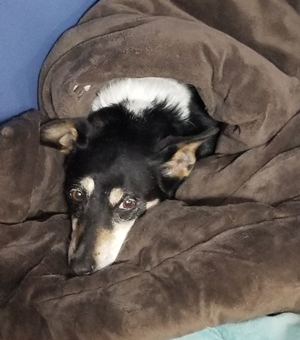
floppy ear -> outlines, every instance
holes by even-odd
[[[87,136],[89,128],[88,123],[86,118],[76,118],[72,119],[56,119],[49,122],[41,126],[41,133],[40,131],[41,142],[46,145],[59,149],[63,154],[69,154],[76,144],[83,146],[87,141]]]
[[[177,150],[171,158],[171,159],[162,164],[161,169],[161,173],[163,177],[174,177],[182,179],[188,176],[192,170],[196,161],[196,151],[201,144],[201,141],[193,141],[195,142],[184,143],[180,143]]]
[[[192,170],[197,160],[196,155],[197,149],[210,137],[214,135],[218,132],[218,128],[213,127],[209,129],[202,133],[194,136],[184,137],[179,137],[177,142],[173,143],[165,148],[162,152],[166,155],[167,159],[165,161],[161,166],[161,172],[162,176],[167,177],[174,177],[182,179],[188,176]]]
[[[220,129],[213,127],[200,134],[194,136],[184,137],[170,137],[168,145],[161,151],[159,156],[162,161],[159,170],[160,184],[161,188],[169,197],[174,195],[179,185],[191,172],[196,162],[197,158],[196,154],[199,147],[211,137],[215,135]]]

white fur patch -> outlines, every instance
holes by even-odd
[[[163,78],[148,77],[144,78],[121,78],[113,80],[104,85],[97,95],[92,104],[92,111],[96,111],[101,108],[110,106],[114,104],[122,104],[129,110],[138,116],[142,114],[145,108],[152,108],[157,103],[166,103],[166,107],[173,109],[174,107],[178,110],[180,117],[184,120],[189,117],[189,105],[191,98],[191,93],[186,85],[170,78]]]
[[[113,222],[113,230],[100,230],[97,241],[94,255],[95,263],[95,270],[97,270],[107,266],[115,261],[120,250],[126,238],[129,231],[134,224],[135,220],[123,222]]]
[[[90,177],[86,177],[84,178],[80,181],[80,185],[84,188],[88,196],[91,196],[95,188],[95,184],[93,179]]]
[[[159,199],[155,199],[155,200],[150,201],[146,203],[146,208],[147,210],[157,205],[160,201]]]
[[[124,194],[124,191],[120,188],[113,188],[110,193],[109,197],[109,201],[112,206],[114,206],[120,201]]]

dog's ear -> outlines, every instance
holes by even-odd
[[[213,127],[200,134],[194,136],[184,137],[169,137],[164,143],[166,144],[163,149],[159,153],[159,158],[161,162],[159,167],[160,187],[169,197],[175,194],[175,191],[179,185],[191,172],[197,160],[196,153],[198,148],[210,137],[216,134],[220,129]]]
[[[75,118],[73,119],[55,119],[46,123],[41,126],[40,136],[42,144],[50,146],[59,149],[62,153],[66,154],[70,153],[72,149],[76,146],[83,146],[87,143],[87,139],[90,129],[90,125],[86,118]]]

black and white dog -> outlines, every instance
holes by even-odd
[[[207,114],[205,107],[195,88],[172,79],[160,78],[124,78],[111,81],[100,90],[92,104],[92,113],[86,118],[52,120],[41,127],[41,139],[44,144],[58,148],[66,155],[66,195],[69,205],[73,229],[68,255],[71,268],[78,275],[89,274],[114,262],[129,231],[137,218],[144,214],[147,210],[166,198],[172,198],[180,183],[190,174],[197,159],[214,153],[219,131],[218,123]]]

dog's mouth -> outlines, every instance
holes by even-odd
[[[131,220],[129,221],[125,221],[114,223],[113,227],[108,229],[99,226],[93,236],[83,237],[83,228],[79,225],[76,225],[73,229],[69,250],[68,257],[70,267],[76,275],[89,275],[111,264],[116,260],[121,248],[125,241],[128,233],[136,220]],[[77,224],[77,220],[75,218],[72,223]]]
[[[97,237],[94,253],[95,267],[95,271],[105,267],[109,265],[115,261],[121,249],[122,245],[123,245],[130,230],[135,222],[135,220],[126,221],[115,223],[112,230],[106,230],[104,229],[99,231]]]

